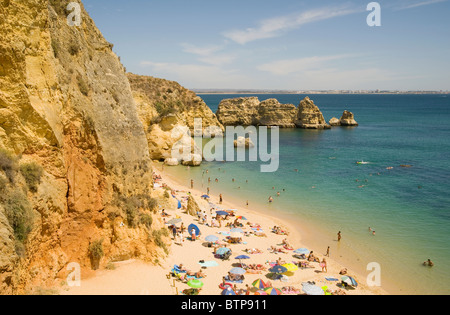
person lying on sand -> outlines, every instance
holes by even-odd
[[[281,258],[280,256],[276,262],[277,264],[281,266],[287,263],[285,261],[281,259]]]
[[[307,259],[310,262],[317,262],[321,263],[320,262],[319,258],[314,255],[313,251],[311,251]]]
[[[286,254],[286,253],[283,248],[277,248],[273,246],[272,246],[267,250],[269,250],[273,253],[282,253]]]
[[[251,248],[253,249],[246,249],[245,252],[247,252],[249,254],[261,254],[264,252],[260,250],[255,248]]]

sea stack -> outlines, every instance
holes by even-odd
[[[305,97],[300,103],[298,111],[298,114],[296,123],[297,127],[305,129],[330,129],[331,127],[325,120],[323,115],[319,109],[309,97]]]
[[[343,126],[357,126],[359,125],[356,121],[353,113],[346,110],[343,114],[340,120],[340,125]]]

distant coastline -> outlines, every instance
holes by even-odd
[[[430,95],[428,94],[445,95],[450,94],[450,91],[400,91],[378,90],[311,90],[302,90],[298,91],[284,90],[231,90],[223,89],[225,90],[205,89],[192,89],[195,93],[199,95],[206,94],[269,94],[334,94],[338,95],[343,94],[368,95],[366,94],[379,95],[394,94],[401,95]]]

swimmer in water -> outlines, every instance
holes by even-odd
[[[273,201],[273,199],[270,195],[269,199],[269,203],[272,203]]]

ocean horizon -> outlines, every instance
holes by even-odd
[[[336,260],[357,264],[364,275],[367,264],[374,262],[380,264],[382,285],[395,294],[450,294],[450,285],[443,279],[450,279],[450,267],[446,264],[450,259],[450,230],[448,226],[450,219],[450,160],[450,140],[448,136],[450,129],[450,99],[445,95],[310,95],[328,122],[333,117],[340,118],[344,109],[354,113],[360,127],[334,127],[330,130],[280,129],[280,167],[275,173],[263,173],[259,172],[260,162],[205,162],[198,168],[185,169],[181,167],[165,168],[168,172],[187,182],[192,179],[205,190],[210,187],[211,195],[221,194],[237,201],[248,200],[250,208],[282,216],[287,216],[314,228],[318,237],[308,240],[325,251],[327,244],[333,246]],[[290,103],[296,105],[307,95],[267,94],[262,95],[213,94],[201,96],[214,113],[222,99],[247,96],[257,96],[262,100],[275,98],[281,103]],[[338,231],[342,231],[343,239],[341,247],[336,247],[335,239]],[[436,265],[432,268],[424,267],[422,263],[430,258]],[[276,200],[271,205],[267,201],[270,195]],[[358,165],[356,161],[367,161],[367,165]],[[374,236],[369,228],[377,232]]]

